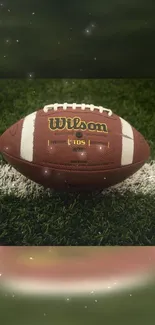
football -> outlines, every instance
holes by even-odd
[[[125,120],[112,112],[111,110],[104,107],[84,104],[69,103],[59,104],[55,104],[47,105],[43,108],[30,114],[16,123],[5,131],[0,138],[0,150],[6,161],[22,174],[33,181],[44,186],[46,188],[52,188],[58,190],[94,190],[103,189],[121,182],[133,174],[142,167],[149,157],[150,153],[149,145],[141,134]]]

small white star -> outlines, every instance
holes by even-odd
[[[87,35],[88,36],[92,34],[93,30],[96,26],[96,24],[94,23],[90,23],[92,24],[88,24],[90,25],[86,27],[84,31],[85,35]]]
[[[92,34],[91,33],[91,30],[87,28],[85,30],[85,34],[88,35]]]
[[[29,80],[33,79],[34,75],[34,74],[35,73],[31,72],[27,74]]]

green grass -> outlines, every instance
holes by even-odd
[[[109,195],[96,194],[92,193],[84,197],[82,195],[70,194],[62,194],[54,193],[50,198],[45,195],[36,199],[27,198],[23,199],[12,196],[0,196],[0,202],[1,206],[0,211],[1,216],[0,231],[0,243],[22,245],[87,245],[148,245],[155,244],[155,221],[154,216],[155,196],[133,195],[130,192],[128,196],[120,196],[118,192],[112,197]]]
[[[123,195],[117,190],[103,195],[102,193],[72,194],[51,192],[49,196],[44,190],[39,197],[33,197],[30,195],[24,198],[18,197],[13,194],[3,194],[3,185],[0,189],[0,243],[10,245],[148,245],[155,244],[155,220],[154,216],[155,196],[153,191],[146,194],[127,191]],[[92,103],[110,108],[117,114],[121,116],[128,121],[145,136],[151,147],[151,158],[154,159],[155,155],[155,80],[124,80],[119,79],[115,80],[5,80],[0,80],[0,135],[7,128],[21,118],[33,111],[47,104],[55,102],[81,102]]]

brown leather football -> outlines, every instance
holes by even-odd
[[[150,153],[149,145],[141,134],[126,121],[117,115],[113,114],[111,110],[98,106],[83,104],[65,104],[54,104],[45,106],[44,108],[34,112],[22,119],[4,132],[0,139],[0,148],[3,155],[7,162],[28,178],[46,187],[58,189],[81,190],[87,190],[102,189],[116,184],[124,180],[140,169],[149,157]]]

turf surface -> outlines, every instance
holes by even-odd
[[[7,182],[7,176],[6,169],[3,169],[5,163],[2,159],[1,164],[1,171],[5,171],[5,185],[2,177],[4,173],[1,173],[0,199],[0,243],[8,245],[148,245],[155,244],[155,221],[154,217],[155,203],[155,190],[154,183],[151,183],[150,190],[145,194],[143,181],[140,188],[143,190],[137,193],[133,190],[127,190],[121,193],[120,188],[110,192],[100,193],[95,192],[83,195],[79,193],[73,194],[49,192],[42,190],[39,195],[25,195],[17,196],[15,191],[7,193],[3,190]],[[92,103],[110,108],[117,114],[121,116],[128,121],[145,136],[151,147],[151,159],[153,160],[155,156],[155,145],[154,141],[155,135],[155,80],[130,80],[119,79],[115,80],[0,80],[0,135],[7,128],[21,118],[33,111],[47,104],[58,102],[79,102]],[[21,189],[23,185],[23,194],[30,185],[21,180]],[[11,178],[8,178],[8,187],[11,188]],[[12,172],[14,181],[16,181],[17,174]],[[142,178],[137,181],[142,182]],[[152,174],[148,177],[154,177]]]

